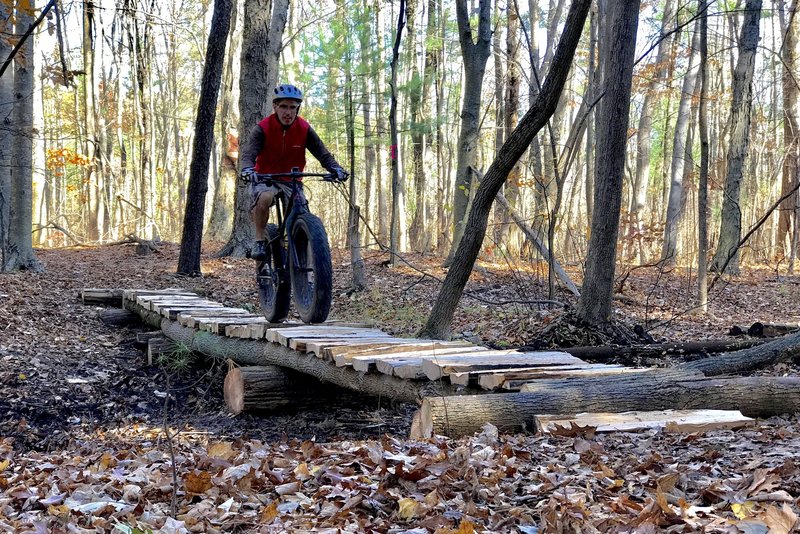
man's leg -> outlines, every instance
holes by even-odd
[[[255,235],[256,241],[263,241],[265,238],[265,231],[269,218],[269,211],[274,199],[274,191],[265,191],[260,193],[256,201],[252,210],[254,225],[255,223]]]

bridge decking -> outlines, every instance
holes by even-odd
[[[311,354],[338,367],[349,367],[358,372],[383,374],[411,380],[445,380],[454,385],[492,390],[517,391],[527,382],[544,378],[584,377],[636,372],[640,370],[616,365],[590,364],[565,352],[555,351],[522,352],[515,350],[494,350],[461,341],[444,341],[395,337],[368,325],[335,321],[316,325],[297,323],[270,324],[264,317],[242,308],[232,308],[182,289],[151,290],[129,289],[122,292],[123,307],[149,311],[189,328],[231,338],[254,339],[277,344],[302,353]]]

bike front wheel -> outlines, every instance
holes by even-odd
[[[259,298],[263,314],[269,322],[279,322],[287,317],[290,306],[290,288],[285,271],[285,249],[283,240],[275,239],[278,234],[278,227],[274,224],[267,224],[267,234],[270,244],[267,251],[267,258],[263,261],[256,262],[256,275]]]
[[[330,309],[332,298],[332,267],[330,250],[327,235],[321,220],[310,212],[298,215],[291,227],[290,274],[294,303],[302,321],[308,323],[320,323],[326,320]]]

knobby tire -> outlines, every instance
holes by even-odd
[[[293,250],[290,250],[290,276],[294,303],[302,321],[306,323],[321,323],[327,319],[332,301],[332,270],[331,255],[327,235],[321,220],[313,214],[307,212],[298,215],[291,227]]]
[[[279,322],[287,317],[290,306],[290,287],[284,269],[286,252],[283,239],[273,241],[268,247],[266,260],[262,262],[257,262],[256,269],[257,284],[260,302],[263,314],[269,322]],[[274,224],[267,224],[267,231],[268,240],[273,240],[278,234],[278,227]]]

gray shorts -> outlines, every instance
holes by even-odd
[[[250,184],[251,203],[250,210],[251,212],[255,207],[261,194],[269,192],[276,196],[279,191],[283,193],[282,198],[281,196],[284,209],[292,193],[292,187],[290,183],[276,181],[271,184],[263,183]],[[299,199],[306,203],[306,200],[303,191],[302,184],[300,184],[300,189],[298,193]],[[274,205],[274,201],[271,205]]]

